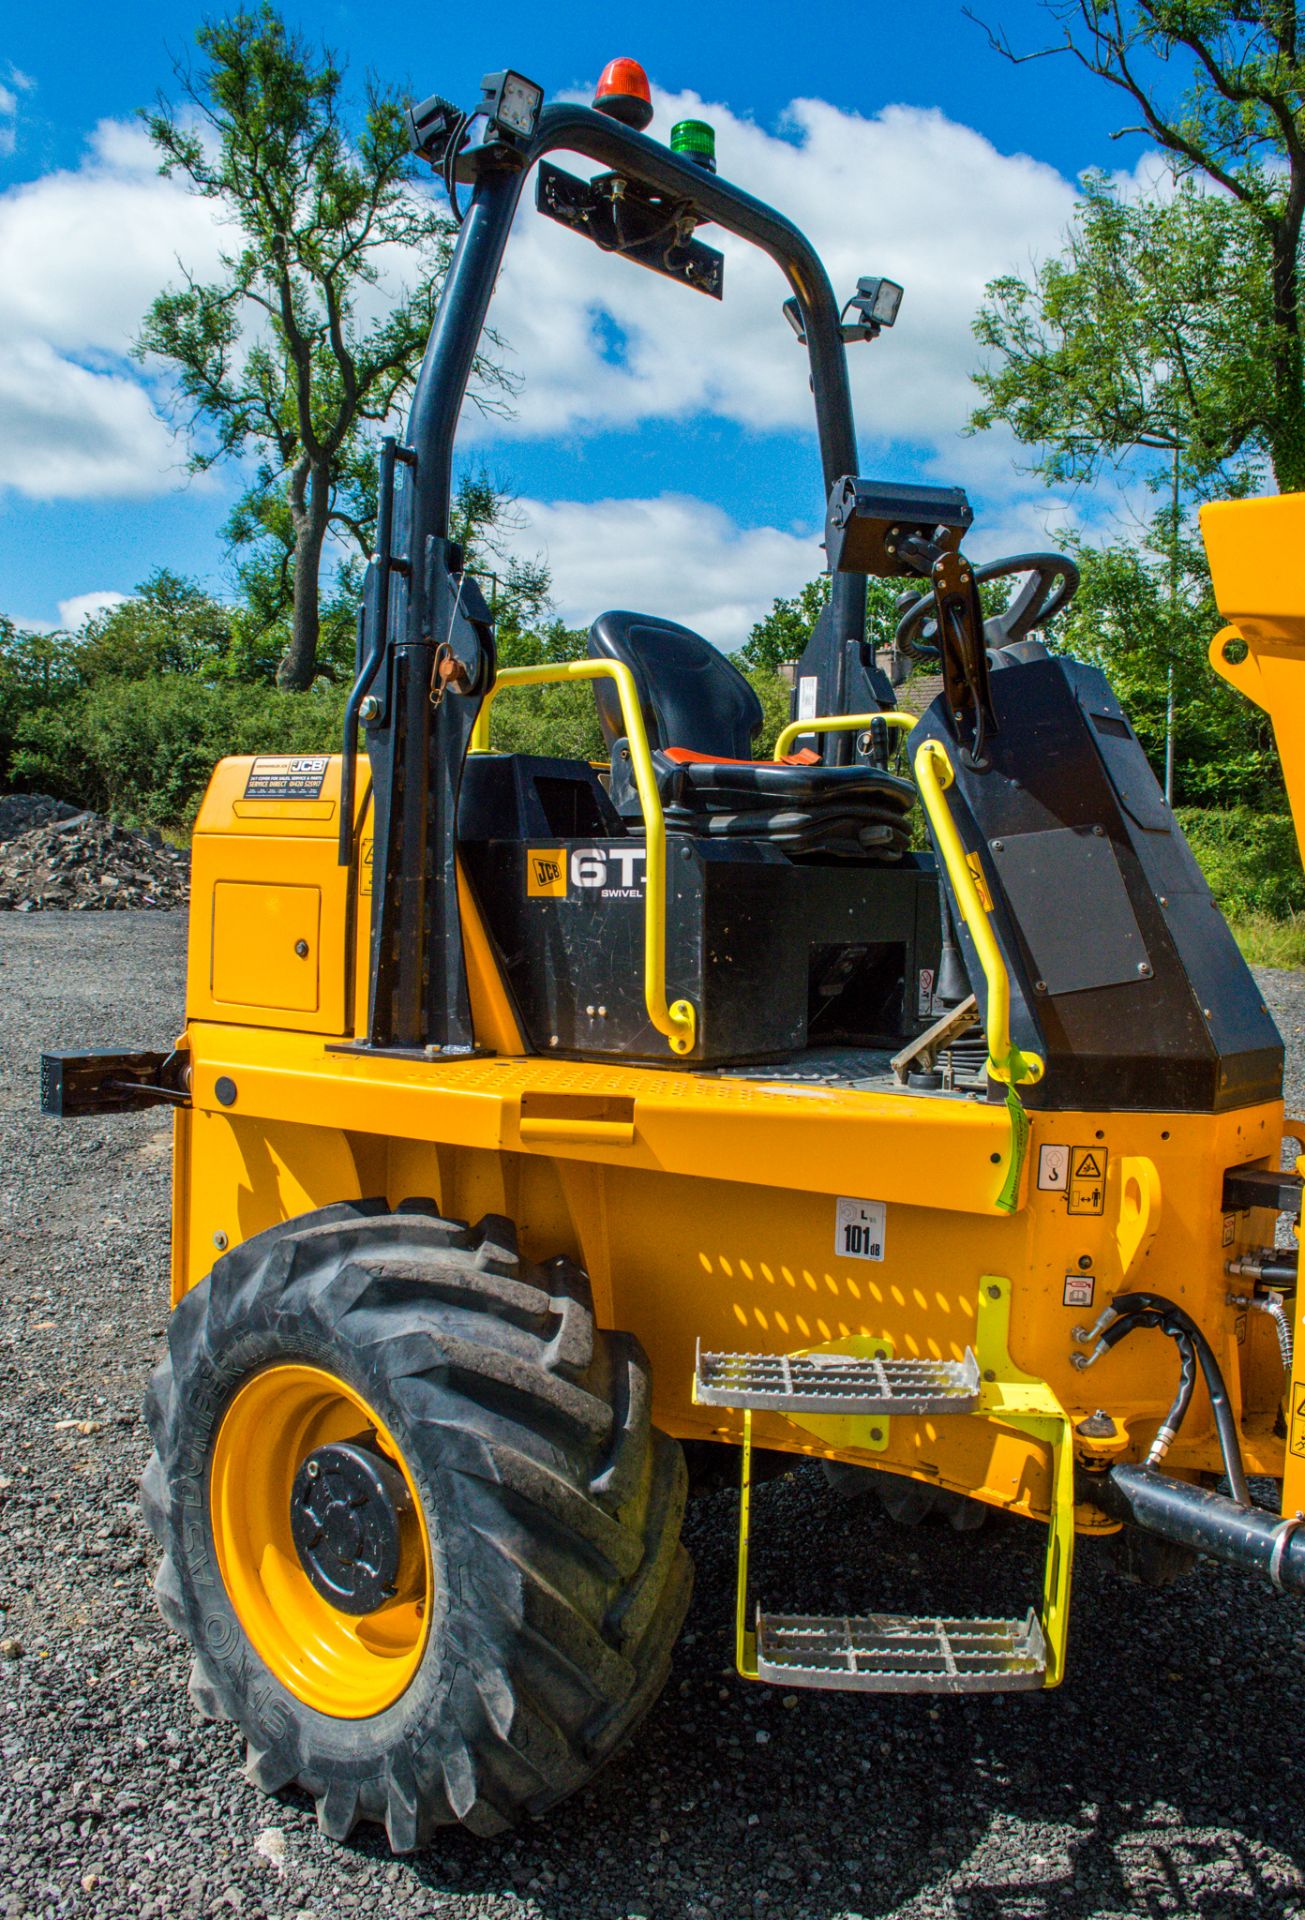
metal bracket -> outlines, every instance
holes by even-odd
[[[616,173],[603,174],[590,181],[581,180],[548,162],[540,161],[535,199],[538,211],[595,242],[602,250],[619,254],[715,298],[722,298],[724,255],[691,237],[695,219],[683,206]]]
[[[189,1053],[180,1047],[167,1054],[147,1051],[127,1052],[106,1048],[72,1052],[50,1052],[41,1054],[41,1112],[59,1118],[140,1111],[160,1104],[190,1107]]]

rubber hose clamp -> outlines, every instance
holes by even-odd
[[[1287,1549],[1296,1532],[1305,1526],[1305,1512],[1297,1512],[1294,1516],[1284,1519],[1274,1530],[1273,1538],[1274,1542],[1268,1566],[1268,1576],[1273,1587],[1279,1593],[1286,1591],[1281,1580],[1282,1563]]]

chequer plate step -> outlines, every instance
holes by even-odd
[[[961,1362],[924,1358],[871,1358],[827,1352],[801,1355],[698,1352],[694,1395],[698,1403],[788,1413],[913,1415],[970,1413],[978,1403],[980,1389],[979,1367],[969,1349]]]
[[[1024,1619],[920,1617],[885,1614],[854,1616],[790,1616],[757,1614],[757,1678],[781,1684],[831,1690],[904,1693],[912,1692],[961,1693],[1037,1689],[1045,1683],[1046,1649],[1039,1617],[1031,1610]]]

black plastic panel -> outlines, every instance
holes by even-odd
[[[763,841],[720,842],[672,832],[668,837],[668,981],[671,997],[687,997],[698,1012],[698,1042],[690,1056],[675,1056],[648,1018],[644,1002],[644,847],[641,835],[627,833],[592,770],[583,763],[473,755],[464,782],[459,849],[529,1041],[539,1051],[586,1057],[648,1060],[676,1068],[781,1058],[810,1044],[898,1045],[928,1024],[931,1009],[920,980],[936,966],[939,945],[936,878],[929,867],[912,861],[892,869],[798,863]],[[577,839],[548,833],[547,817],[558,818],[558,788],[569,781],[588,794],[610,831]]]
[[[992,675],[997,727],[990,741],[991,769],[979,774],[964,765],[941,702],[935,701],[912,738],[913,749],[930,736],[944,743],[957,776],[948,796],[962,838],[979,863],[994,901],[993,926],[1011,975],[1011,1028],[1018,1045],[1045,1056],[1046,1076],[1021,1092],[1028,1107],[1067,1110],[1219,1111],[1281,1096],[1283,1049],[1260,994],[1165,803],[1144,755],[1101,673],[1075,662],[1051,657]],[[1080,985],[1070,963],[1044,994],[1036,990],[1048,952],[1066,954],[1066,940],[1094,940],[1073,867],[1052,861],[1009,891],[993,843],[1069,830],[1076,838],[1099,828],[1113,855],[1150,974],[1124,975],[1123,957],[1133,936],[1111,935],[1119,965],[1098,984]],[[981,1002],[986,990],[968,934],[961,929],[962,944]]]
[[[1150,975],[1151,965],[1115,854],[1102,827],[1085,829],[1057,828],[1005,837],[992,843],[992,851],[1005,894],[1024,933],[1036,974],[1035,991],[1056,996],[1127,984]],[[1044,910],[1048,897],[1057,896],[1072,904],[1071,910],[1051,915]]]

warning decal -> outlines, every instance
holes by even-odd
[[[1105,1195],[1108,1151],[1101,1147],[1076,1147],[1071,1150],[1067,1210],[1070,1214],[1101,1215],[1105,1210]]]
[[[1289,1450],[1293,1455],[1305,1457],[1305,1382],[1295,1387],[1295,1399],[1289,1435]]]
[[[1048,1144],[1042,1146],[1039,1151],[1037,1186],[1041,1191],[1067,1192],[1068,1183],[1070,1148],[1065,1145]]]
[[[364,897],[370,896],[373,892],[374,842],[367,842],[362,858],[359,887],[360,895]]]
[[[837,1200],[835,1250],[837,1257],[882,1261],[884,1257],[886,1210],[884,1203],[841,1197]]]
[[[298,800],[314,800],[320,797],[329,761],[328,756],[259,756],[252,761],[244,792],[244,798]]]
[[[526,855],[527,877],[526,895],[531,898],[554,897],[565,897],[567,892],[566,859],[564,848],[528,849]]]
[[[1094,1304],[1095,1279],[1092,1274],[1076,1273],[1071,1272],[1065,1275],[1063,1291],[1063,1304],[1068,1307],[1089,1308]]]

